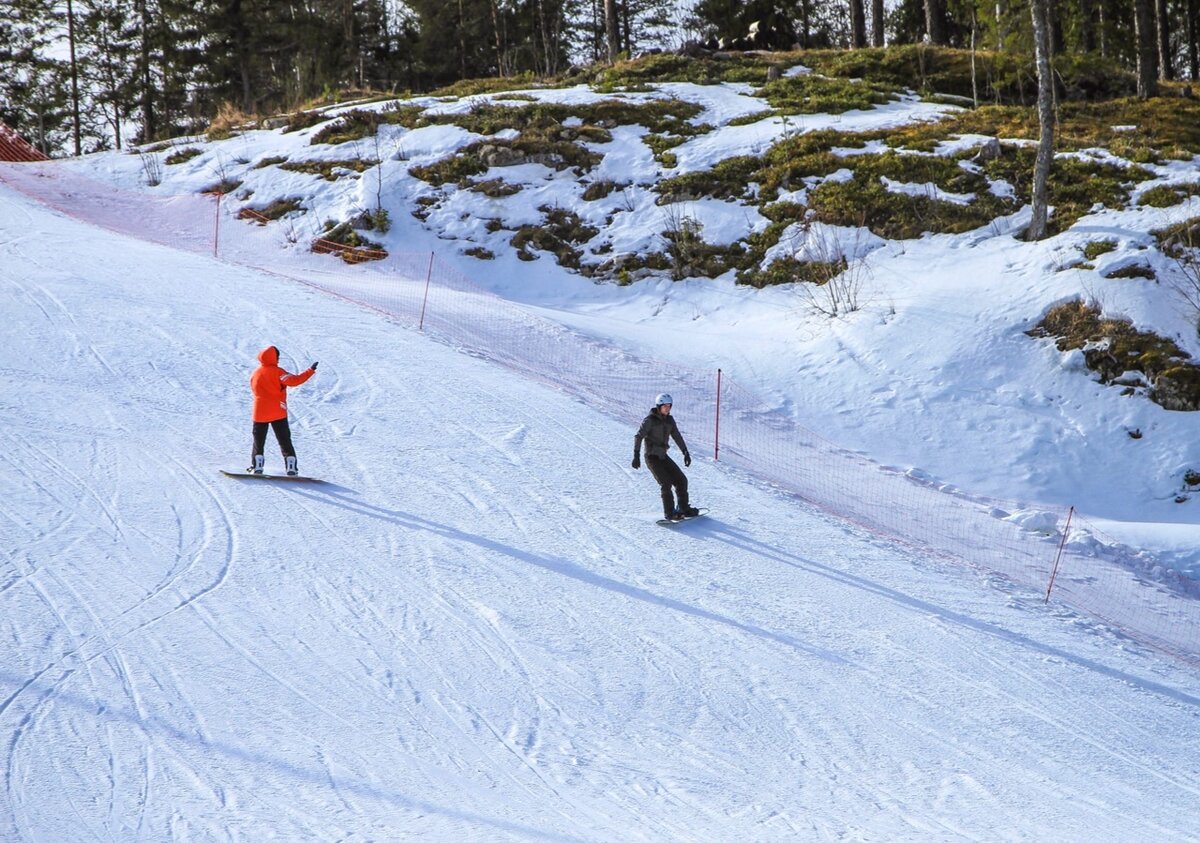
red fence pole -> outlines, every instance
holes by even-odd
[[[1044,602],[1048,603],[1049,598],[1057,573],[1062,554],[1069,532],[1070,525],[1073,515],[1074,509],[1072,505],[1069,510],[1067,519],[1056,557],[1046,594]]]
[[[427,276],[419,321],[419,330],[423,330],[423,324],[430,283],[431,276],[435,253],[431,251],[429,264],[427,272]]]
[[[714,461],[719,461],[719,441],[722,376],[722,370],[718,368],[717,373],[716,396],[716,411],[714,441]]]
[[[216,211],[214,223],[214,239],[213,254],[214,258],[218,257],[219,232],[220,210],[221,200],[223,193],[217,191],[216,196]]]

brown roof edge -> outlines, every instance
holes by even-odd
[[[4,123],[0,121],[0,161],[16,162],[47,161],[48,157],[34,147],[25,140],[14,130]]]

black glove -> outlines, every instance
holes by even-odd
[[[314,371],[317,369],[318,363],[319,362],[314,362],[310,367],[310,369]]]
[[[640,469],[641,464],[640,455],[635,454],[631,464],[633,469]]]
[[[690,467],[691,463],[691,459],[690,454],[684,454],[684,467]]]

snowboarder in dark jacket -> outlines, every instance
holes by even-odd
[[[655,406],[644,419],[635,437],[632,467],[639,470],[641,463],[640,453],[644,441],[647,466],[660,486],[665,519],[675,521],[698,515],[699,511],[689,504],[687,479],[680,467],[668,456],[669,440],[673,439],[683,454],[685,466],[691,466],[690,454],[674,419],[670,414],[673,402],[670,394],[662,393],[655,398]]]

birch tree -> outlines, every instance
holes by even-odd
[[[1051,39],[1048,0],[1031,0],[1031,12],[1034,36],[1035,60],[1038,76],[1038,113],[1040,129],[1032,189],[1032,216],[1027,239],[1037,240],[1046,236],[1048,216],[1048,182],[1054,154],[1054,131],[1055,127],[1054,84],[1051,62]]]

